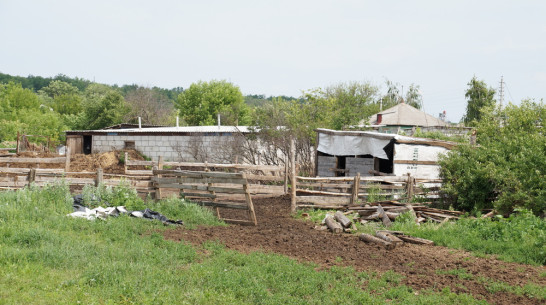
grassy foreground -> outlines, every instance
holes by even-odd
[[[184,243],[164,240],[160,232],[166,228],[159,222],[122,216],[104,221],[91,221],[66,217],[71,211],[71,197],[66,186],[56,185],[42,189],[34,188],[0,193],[0,304],[234,304],[383,304],[387,302],[397,304],[469,304],[482,303],[468,295],[451,293],[448,289],[439,292],[421,291],[417,294],[410,288],[400,284],[401,276],[393,272],[381,274],[357,272],[349,268],[334,267],[329,270],[317,271],[316,265],[299,263],[285,257],[257,252],[246,255],[226,249],[219,243],[209,243],[197,248]],[[176,198],[147,205],[173,219],[183,219],[189,227],[200,224],[221,225],[209,211]],[[124,203],[134,210],[145,204],[130,191],[104,189],[87,189],[85,194],[99,193],[114,204]]]

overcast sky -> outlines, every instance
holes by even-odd
[[[198,80],[225,79],[239,86],[244,94],[286,95],[300,96],[302,91],[348,81],[366,81],[383,86],[386,78],[407,88],[412,83],[419,85],[424,99],[425,111],[435,116],[445,109],[449,120],[458,122],[465,111],[466,103],[464,96],[468,81],[475,75],[497,89],[502,75],[507,85],[506,100],[518,103],[525,98],[546,98],[546,1],[375,1],[281,0],[271,1],[249,0],[151,1],[79,0],[0,0],[0,72],[19,76],[37,75],[46,77],[63,74],[109,84],[134,84],[171,88],[180,86],[186,88]]]

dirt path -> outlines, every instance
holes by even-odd
[[[465,251],[455,250],[437,246],[420,246],[408,244],[390,251],[359,241],[356,235],[337,235],[324,231],[313,230],[314,223],[294,219],[289,216],[289,198],[258,199],[254,202],[259,226],[253,227],[233,225],[228,227],[203,227],[193,230],[182,228],[165,231],[165,237],[174,240],[183,240],[199,245],[208,240],[217,240],[231,249],[247,253],[251,251],[259,251],[279,253],[303,261],[311,261],[325,267],[336,265],[352,266],[359,271],[376,271],[383,272],[392,270],[405,276],[403,283],[416,289],[426,289],[431,288],[437,290],[448,287],[454,292],[471,294],[478,299],[485,299],[492,304],[537,304],[541,302],[526,297],[504,292],[491,293],[486,290],[485,286],[477,281],[477,277],[485,277],[515,286],[522,286],[530,282],[546,287],[546,278],[540,275],[546,272],[546,268],[505,262],[493,259],[478,258]],[[455,275],[438,274],[438,272],[463,268],[473,275],[473,279],[462,279]]]

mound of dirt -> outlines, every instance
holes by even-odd
[[[360,271],[376,271],[383,272],[391,270],[404,276],[403,283],[416,289],[429,289],[440,290],[447,286],[456,293],[469,293],[478,299],[484,299],[493,304],[539,304],[537,300],[525,296],[502,292],[492,293],[477,279],[481,276],[502,281],[511,285],[521,287],[530,281],[541,286],[546,285],[546,278],[540,275],[545,272],[545,268],[513,263],[509,263],[494,259],[478,258],[467,252],[438,246],[423,246],[407,244],[389,251],[379,246],[361,242],[356,235],[335,234],[325,231],[313,230],[313,223],[292,218],[290,214],[290,197],[275,198],[254,200],[258,226],[201,227],[191,230],[181,227],[163,232],[166,239],[189,242],[198,245],[210,240],[221,242],[231,249],[243,252],[260,251],[279,253],[299,260],[314,262],[326,268],[335,265],[351,266]],[[238,211],[221,209],[222,217],[236,219],[245,219],[243,214]],[[472,274],[473,278],[461,278],[446,271],[463,268]]]

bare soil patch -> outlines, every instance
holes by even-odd
[[[440,290],[448,286],[454,292],[471,294],[478,299],[484,299],[493,304],[539,304],[537,300],[509,293],[499,292],[493,294],[487,291],[483,283],[477,281],[477,277],[485,277],[516,286],[522,286],[530,282],[546,287],[546,278],[539,275],[546,271],[545,266],[537,267],[514,263],[509,263],[494,259],[474,257],[470,252],[437,246],[421,246],[408,244],[390,251],[386,250],[381,247],[360,242],[356,235],[335,234],[325,231],[313,230],[313,223],[292,218],[289,213],[290,197],[277,197],[279,198],[258,199],[254,201],[258,223],[258,227],[233,225],[226,227],[202,227],[192,230],[181,227],[163,232],[166,239],[186,241],[199,246],[206,241],[218,241],[229,248],[246,253],[253,251],[259,251],[279,253],[301,261],[315,262],[324,269],[335,265],[352,266],[358,271],[374,271],[383,272],[392,270],[404,276],[403,283],[416,289],[429,289]],[[439,272],[463,268],[472,275],[473,279],[462,279],[455,275],[437,273]],[[230,216],[228,211],[222,211],[222,215],[237,218],[235,214]]]

